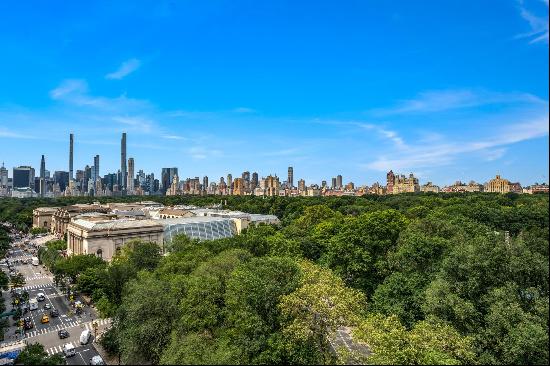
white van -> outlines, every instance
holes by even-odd
[[[80,343],[81,345],[85,345],[89,342],[91,337],[91,333],[90,330],[84,330],[81,334],[80,339]]]
[[[29,308],[31,311],[36,310],[38,310],[38,301],[35,299],[30,299],[29,302]]]
[[[66,358],[71,357],[76,355],[75,347],[70,343],[68,343],[63,346],[63,352]]]

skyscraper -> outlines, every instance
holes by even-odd
[[[61,192],[64,192],[66,188],[69,184],[69,172],[63,171],[55,171],[54,174],[54,183],[58,183]]]
[[[178,176],[178,168],[174,167],[172,168],[162,168],[161,180],[163,193],[166,193],[170,187],[173,181],[174,176]]]
[[[242,177],[243,181],[244,189],[249,189],[250,187],[250,172],[248,171],[246,171],[242,173]]]
[[[2,167],[0,167],[0,187],[7,187],[8,185],[8,171],[5,167],[3,162],[2,165]]]
[[[127,184],[128,192],[134,192],[134,170],[135,172],[134,158],[129,158],[128,161],[128,171]]]
[[[251,189],[254,189],[258,187],[259,181],[258,173],[257,172],[253,172],[255,173],[252,173],[251,185]]]
[[[208,183],[209,181],[208,176],[204,176],[203,179],[203,189],[201,190],[206,191],[207,191],[208,187]]]
[[[293,167],[288,167],[288,175],[287,184],[289,188],[290,188],[294,187],[293,180]]]
[[[227,187],[228,189],[232,189],[233,183],[233,181],[232,174],[228,174],[227,177]]]
[[[25,188],[29,187],[33,189],[36,187],[34,187],[35,171],[33,167],[27,166],[22,166],[13,169],[13,188]]]
[[[334,176],[331,181],[331,189],[336,189],[337,185],[337,180]]]
[[[126,158],[127,154],[126,145],[126,137],[127,139],[126,133],[122,133],[121,146],[121,183],[120,181],[121,190],[124,194],[127,189],[127,162]]]
[[[342,189],[343,187],[343,180],[342,175],[338,175],[336,179],[336,185],[338,189]]]
[[[97,154],[94,158],[94,171],[93,175],[94,183],[98,181],[96,180],[100,180],[100,156],[98,155]]]
[[[69,180],[73,180],[74,179],[73,170],[73,164],[74,144],[74,136],[71,132],[70,137],[70,142],[69,161]]]
[[[45,193],[46,189],[45,168],[45,157],[46,156],[42,155],[40,167],[40,171],[39,188],[39,192],[41,197],[44,197],[46,192]]]

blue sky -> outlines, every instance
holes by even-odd
[[[119,147],[121,131],[128,132],[128,155],[136,159],[136,167],[159,175],[161,167],[178,166],[182,178],[208,175],[211,180],[246,170],[286,176],[286,166],[294,166],[296,179],[304,178],[309,185],[342,173],[345,183],[368,184],[385,179],[385,171],[419,174],[422,182],[433,181],[442,185],[472,179],[483,182],[498,174],[524,184],[548,180],[548,0],[461,1],[207,1],[30,2],[22,1],[0,1],[0,159],[9,168],[30,164],[38,169],[41,154],[46,154],[48,170],[68,170],[68,133],[76,133],[75,166],[92,165],[94,154],[101,154],[101,175],[116,171],[120,163]]]

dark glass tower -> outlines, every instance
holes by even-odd
[[[120,184],[121,190],[124,194],[126,192],[127,188],[127,160],[126,155],[127,157],[126,142],[126,133],[122,133],[121,148],[121,180]]]

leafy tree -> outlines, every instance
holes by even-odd
[[[108,330],[104,332],[99,340],[99,342],[102,347],[107,353],[110,357],[116,356],[120,357],[120,346],[119,341],[118,328],[117,324],[113,324]]]
[[[123,260],[127,260],[137,271],[144,270],[152,271],[156,268],[161,259],[160,248],[157,243],[145,242],[136,240],[130,242],[125,245],[120,256]]]
[[[76,283],[78,276],[85,270],[91,268],[103,268],[107,265],[102,259],[91,254],[86,255],[77,255],[71,256],[65,259],[56,261],[54,269],[55,273],[68,278],[74,283]]]
[[[366,360],[368,364],[417,365],[429,365],[433,364],[448,365],[471,364],[474,360],[475,355],[472,345],[472,339],[462,336],[451,327],[435,320],[423,321],[419,322],[409,332],[401,324],[396,316],[387,317],[380,315],[371,315],[361,323],[354,333],[355,338],[359,341],[365,342],[373,352]]]
[[[227,308],[227,323],[230,327],[228,334],[232,341],[233,345],[239,349],[239,363],[280,363],[285,361],[275,350],[274,343],[281,338],[278,334],[281,330],[281,312],[277,305],[281,296],[288,295],[298,287],[300,274],[298,266],[291,260],[286,258],[264,257],[266,258],[255,258],[243,264],[235,270],[228,282],[225,300]]]
[[[352,325],[356,323],[360,315],[364,312],[366,301],[365,296],[358,291],[347,288],[341,279],[333,274],[330,270],[322,268],[310,262],[304,261],[300,263],[301,273],[299,287],[291,293],[282,297],[279,305],[284,319],[283,339],[287,341],[287,347],[297,345],[301,348],[306,346],[312,350],[304,355],[302,352],[294,352],[301,358],[291,360],[294,363],[314,363],[331,361],[330,348],[330,339],[339,327]]]
[[[338,233],[330,240],[326,252],[321,261],[326,264],[345,280],[348,285],[364,291],[368,294],[373,292],[376,287],[383,279],[380,269],[386,266],[386,253],[395,247],[399,234],[407,225],[407,219],[394,209],[362,215],[356,218],[347,218]]]
[[[177,305],[178,300],[171,292],[170,282],[160,280],[150,273],[142,270],[136,278],[128,283],[123,306],[119,308],[119,314],[118,341],[120,346],[121,358],[125,364],[140,364],[144,362],[158,364],[162,353],[168,343],[173,322],[180,317]]]
[[[43,345],[37,343],[28,345],[25,348],[18,356],[15,360],[15,365],[65,365],[65,359],[61,355],[57,354],[52,356],[48,356],[44,349]]]
[[[2,271],[0,271],[0,290],[4,290],[4,291],[9,289],[10,279],[6,273]]]
[[[16,275],[10,277],[10,284],[12,288],[15,288],[24,287],[26,283],[25,277],[21,273],[17,273]]]
[[[410,273],[394,272],[385,279],[384,282],[377,287],[373,295],[369,310],[373,312],[377,312],[387,316],[396,315],[405,326],[409,328],[413,326],[416,322],[423,319],[422,306],[424,300],[425,290],[428,283],[425,276],[419,273]]]

